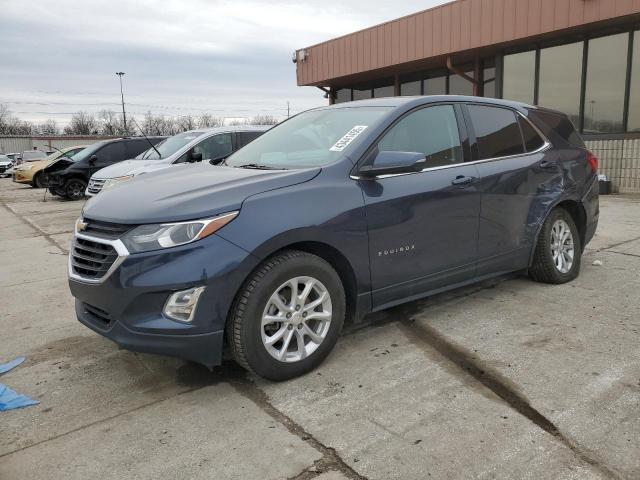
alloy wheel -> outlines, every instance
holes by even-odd
[[[264,310],[261,322],[261,335],[263,344],[270,355],[281,362],[297,362],[306,358],[314,352],[324,340],[329,332],[332,316],[332,304],[330,295],[326,287],[318,280],[312,277],[300,276],[291,279],[279,286],[270,297]]]
[[[559,272],[564,274],[569,273],[573,265],[574,253],[574,242],[570,227],[566,221],[562,219],[557,219],[554,223],[551,230],[551,252],[554,264],[556,268]]]

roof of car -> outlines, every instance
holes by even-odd
[[[197,132],[210,133],[222,133],[242,131],[257,131],[262,132],[267,130],[273,127],[273,125],[237,125],[231,126],[210,127],[194,129],[181,133],[193,133]]]
[[[419,105],[419,104],[445,101],[475,103],[493,104],[519,108],[537,108],[520,102],[493,98],[456,95],[433,95],[431,96],[399,96],[370,99],[339,103],[326,108],[346,108],[359,106],[366,107],[382,106],[397,107],[405,106],[411,104]]]

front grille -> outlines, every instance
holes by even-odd
[[[98,324],[104,327],[108,327],[111,322],[110,315],[105,311],[97,307],[84,303],[83,305],[85,314],[90,317],[94,324]]]
[[[80,277],[90,280],[99,280],[106,274],[116,260],[118,255],[113,246],[106,244],[82,238],[76,237],[73,243],[71,255],[71,267],[73,272]]]
[[[84,218],[85,226],[83,233],[105,239],[114,240],[120,238],[125,233],[133,227],[133,225],[121,224],[98,221]]]
[[[0,173],[3,173],[10,168],[9,166],[1,165],[0,166]]]
[[[106,179],[97,179],[91,178],[88,185],[88,192],[95,195],[96,194],[100,193],[106,181]]]

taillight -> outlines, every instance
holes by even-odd
[[[587,162],[588,164],[591,168],[594,173],[597,172],[598,168],[598,159],[593,153],[589,152],[587,152]]]

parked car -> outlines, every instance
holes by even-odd
[[[19,161],[21,160],[21,156],[20,153],[6,153],[5,155],[11,159],[14,163],[14,165]]]
[[[317,367],[334,347],[344,320],[509,272],[526,271],[537,281],[555,284],[569,282],[579,275],[582,251],[595,233],[599,215],[597,158],[589,152],[565,114],[504,100],[456,96],[398,97],[345,103],[305,112],[283,122],[228,158],[223,166],[199,165],[145,175],[105,192],[86,204],[82,217],[78,220],[69,259],[69,283],[79,321],[127,349],[175,356],[212,366],[221,362],[224,339],[237,363],[259,375],[276,381],[294,377]]]
[[[136,156],[149,148],[149,142],[156,144],[166,137],[134,137],[105,140],[93,144],[76,154],[71,158],[63,157],[44,168],[45,181],[50,193],[72,200],[77,200],[83,198],[89,180],[92,174],[105,167]]]
[[[10,157],[6,156],[8,155],[0,154],[0,177],[6,177],[11,175],[7,172],[13,167],[13,161]]]
[[[141,154],[134,159],[118,163],[102,169],[92,175],[85,193],[89,196],[97,195],[101,191],[124,181],[130,180],[138,175],[160,170],[173,165],[203,161],[218,163],[235,151],[259,136],[270,127],[266,126],[229,126],[194,130],[181,133],[166,139]]]
[[[45,152],[38,150],[31,150],[27,151],[23,151],[20,155],[20,159],[16,163],[17,166],[25,162],[45,159],[47,155]]]
[[[75,154],[87,147],[86,145],[70,147],[57,151],[41,160],[30,160],[22,164],[15,167],[13,174],[13,182],[24,184],[29,184],[35,188],[41,188],[45,187],[44,174],[43,169],[59,158],[65,157],[69,159]]]

